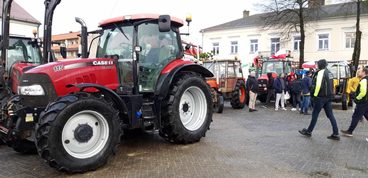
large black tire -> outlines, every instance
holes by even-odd
[[[346,94],[342,94],[341,103],[342,101],[342,110],[347,110],[348,109],[348,105],[347,96]]]
[[[232,94],[231,103],[232,108],[235,109],[243,109],[245,107],[246,103],[246,89],[245,84],[243,80],[238,80],[235,86],[234,90]],[[243,94],[244,96],[241,95]]]
[[[15,140],[10,143],[10,145],[13,149],[15,151],[22,154],[36,154],[37,152],[37,150],[34,142],[33,141],[25,140]]]
[[[197,74],[189,73],[180,73],[174,80],[170,88],[168,96],[165,100],[162,110],[163,110],[162,115],[163,128],[159,132],[160,136],[169,142],[173,143],[177,143],[184,144],[198,142],[201,138],[205,136],[207,130],[209,130],[210,124],[212,121],[212,112],[213,106],[211,94],[210,89],[203,78]],[[195,129],[189,130],[182,122],[179,108],[181,100],[185,92],[189,92],[190,87],[194,87],[197,91],[201,91],[203,95],[202,99],[205,99],[202,106],[207,111],[202,111],[204,115],[203,121],[199,127]]]
[[[258,96],[258,100],[262,103],[265,103],[267,100],[267,94],[262,94]]]
[[[222,113],[224,108],[224,97],[220,94],[218,92],[217,97],[217,103],[214,103],[214,111],[217,113]]]
[[[50,103],[41,115],[37,125],[36,126],[36,145],[40,156],[52,167],[60,171],[65,171],[70,173],[83,172],[94,170],[104,165],[110,156],[116,152],[119,141],[120,143],[121,129],[119,115],[118,111],[114,108],[113,104],[101,96],[93,95],[87,93],[81,92],[82,93],[72,94],[59,98],[56,102]],[[67,151],[66,146],[62,143],[69,144],[73,142],[77,142],[81,144],[87,144],[96,140],[91,141],[96,131],[92,131],[93,135],[86,141],[78,141],[84,136],[81,131],[81,137],[76,138],[75,131],[82,125],[87,126],[93,129],[104,128],[98,132],[103,133],[107,133],[103,131],[108,131],[108,137],[104,138],[98,137],[96,143],[106,139],[105,143],[100,145],[96,152],[85,157],[81,157],[73,155],[78,153]],[[66,127],[67,121],[77,117],[80,112],[87,112],[87,116],[94,116],[93,113],[97,113],[102,117],[104,122],[95,122],[95,125],[92,124],[81,124],[79,119],[74,119],[78,122],[71,126],[79,125],[75,130],[71,130],[74,134],[70,140],[62,140],[62,135],[64,127]]]

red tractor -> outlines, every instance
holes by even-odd
[[[244,109],[246,102],[246,93],[245,80],[241,69],[241,65],[240,61],[236,60],[215,60],[213,61],[204,61],[203,66],[211,71],[215,77],[207,78],[207,82],[210,86],[212,90],[213,101],[214,107],[214,111],[218,113],[222,113],[224,106],[224,100],[230,100],[231,105],[233,109]]]
[[[204,67],[182,59],[184,54],[179,29],[183,24],[182,20],[165,15],[139,14],[113,18],[101,22],[101,36],[97,51],[97,58],[93,59],[67,60],[45,64],[27,71],[22,75],[18,89],[18,95],[7,109],[8,115],[13,114],[6,123],[6,131],[9,135],[15,130],[20,139],[34,139],[39,154],[51,167],[69,172],[83,172],[96,169],[106,163],[109,156],[115,152],[124,129],[130,129],[141,128],[147,130],[158,130],[161,137],[172,143],[191,143],[199,141],[204,136],[209,127],[212,120],[212,101],[210,89],[206,82],[204,77],[213,77],[212,73]]]
[[[262,102],[266,102],[267,96],[267,88],[268,78],[267,73],[272,73],[273,78],[275,78],[280,74],[282,73],[287,74],[291,72],[292,71],[292,67],[291,62],[288,58],[284,59],[272,59],[264,58],[262,61],[261,70],[259,71],[258,84],[259,84],[258,99]]]

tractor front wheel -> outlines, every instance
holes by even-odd
[[[243,80],[238,80],[235,86],[234,90],[232,94],[231,103],[232,108],[235,109],[243,109],[245,107],[246,101],[246,89],[245,84]]]
[[[10,143],[10,144],[14,151],[15,151],[22,154],[36,154],[37,152],[37,150],[34,142],[28,140],[23,139],[19,140],[15,140]]]
[[[221,94],[217,93],[217,103],[214,103],[214,111],[217,113],[222,113],[224,108],[224,96]]]
[[[79,172],[84,172],[97,169],[106,163],[109,157],[115,152],[120,140],[120,121],[118,115],[118,111],[114,108],[113,104],[109,102],[103,97],[81,92],[81,93],[68,95],[60,98],[55,102],[48,105],[45,111],[41,115],[38,123],[36,127],[36,144],[39,154],[50,166],[55,168],[60,171],[64,171],[72,173]]]
[[[167,104],[163,108],[163,116],[162,114],[163,127],[160,131],[160,136],[172,143],[184,143],[182,144],[197,142],[204,136],[209,127],[212,120],[212,108],[213,110],[212,99],[210,89],[203,78],[193,73],[184,73],[174,79],[172,86],[170,88],[170,92],[166,100]]]

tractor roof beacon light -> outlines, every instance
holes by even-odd
[[[191,14],[187,14],[186,16],[186,20],[188,28],[188,32],[186,33],[181,33],[181,35],[185,35],[189,36],[190,34],[190,30],[189,25],[190,27],[190,23],[192,20],[192,15]]]

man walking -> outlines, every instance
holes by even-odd
[[[297,79],[293,80],[291,84],[291,87],[290,92],[292,96],[292,107],[291,111],[296,111],[297,109],[297,105],[299,105],[299,109],[301,110],[301,98],[302,86],[302,82],[301,75],[297,75]]]
[[[300,113],[300,114],[309,115],[308,110],[310,103],[310,91],[312,84],[312,79],[310,77],[310,73],[311,72],[307,71],[304,78],[302,80],[302,93],[303,97],[302,106]]]
[[[356,104],[356,106],[354,112],[352,116],[352,120],[348,130],[341,130],[342,134],[350,137],[354,135],[352,134],[356,127],[357,127],[358,123],[363,116],[367,119],[368,115],[368,95],[367,91],[368,85],[368,68],[364,68],[358,71],[358,77],[361,79],[359,83],[358,87],[356,91],[356,96],[354,100]]]
[[[257,99],[258,86],[258,82],[256,78],[255,77],[255,71],[252,71],[249,76],[247,80],[248,82],[248,86],[249,96],[249,103],[248,108],[249,106],[249,112],[253,112],[258,110],[255,109],[256,97]]]
[[[285,105],[285,98],[286,82],[285,83],[284,77],[285,77],[283,73],[279,74],[279,77],[276,78],[274,82],[274,87],[276,95],[275,108],[276,112],[278,110],[280,101],[281,99],[281,104],[282,110],[286,110]]]
[[[323,107],[325,111],[326,115],[330,121],[332,126],[333,131],[333,135],[326,137],[329,139],[336,140],[340,140],[338,129],[335,117],[334,117],[332,109],[333,85],[333,76],[331,72],[327,68],[326,70],[327,65],[327,61],[324,59],[317,61],[318,69],[319,69],[316,74],[313,80],[314,86],[312,92],[314,100],[313,110],[312,115],[312,119],[308,128],[305,128],[299,131],[299,133],[305,136],[311,137],[314,128],[317,122],[318,116]]]

